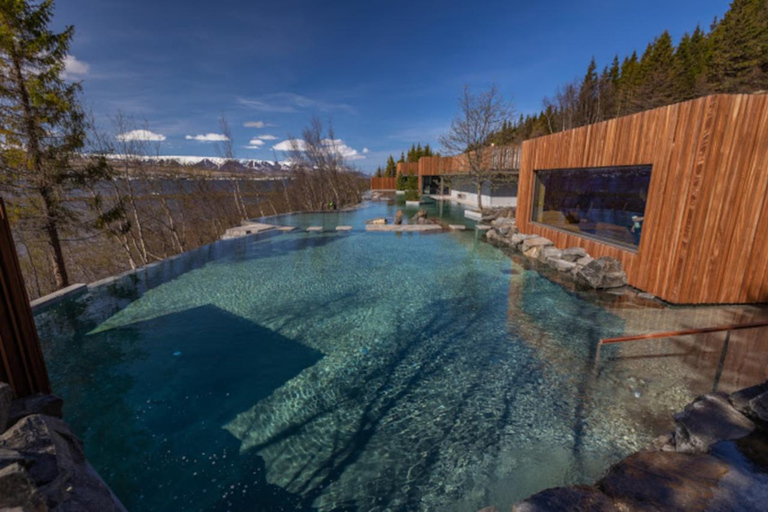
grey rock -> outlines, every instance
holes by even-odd
[[[594,258],[588,255],[582,258],[581,258],[576,261],[577,265],[582,267],[587,265],[593,261],[594,261]]]
[[[674,435],[670,433],[661,435],[654,440],[646,449],[652,451],[675,451],[674,442]]]
[[[539,253],[538,258],[539,262],[546,264],[549,264],[549,258],[560,258],[561,251],[553,246],[543,246]]]
[[[530,235],[517,233],[512,235],[510,239],[510,243],[514,246],[519,248],[524,241],[531,238],[536,238],[536,235]]]
[[[82,465],[85,461],[82,444],[71,432],[65,423],[57,418],[36,414],[24,418],[19,421],[0,437],[0,447],[24,453],[26,457],[34,460],[29,472],[34,482],[38,485],[50,484],[56,480],[66,481],[75,470],[77,465]]]
[[[3,432],[7,428],[11,405],[13,397],[13,392],[9,384],[5,383],[0,383],[0,432]]]
[[[514,226],[507,225],[503,225],[503,226],[496,227],[495,229],[500,235],[505,236],[514,234]]]
[[[15,463],[22,464],[22,466],[26,465],[26,459],[23,454],[15,450],[0,448],[0,468],[3,468]]]
[[[684,411],[676,415],[675,443],[676,451],[683,453],[707,453],[712,445],[722,440],[735,440],[747,436],[755,430],[755,424],[732,406],[724,393],[703,395],[685,407]]]
[[[576,263],[564,260],[565,259],[557,259],[551,258],[548,262],[551,267],[561,272],[571,272],[577,267]]]
[[[36,414],[41,414],[58,418],[62,418],[63,399],[55,395],[40,394],[36,394],[14,400],[11,405],[8,426],[11,426],[24,417]]]
[[[579,260],[588,256],[586,250],[580,247],[573,247],[562,250],[561,259],[571,262],[576,262]]]
[[[49,416],[35,414],[21,419],[0,437],[0,448],[20,452],[25,458],[28,476],[37,487],[49,508],[62,512],[66,511],[123,512],[124,508],[85,459],[82,444],[62,420]]]
[[[616,259],[608,257],[601,257],[580,268],[576,274],[576,278],[581,283],[596,289],[607,289],[625,286],[627,283],[626,275],[622,268],[621,263]]]
[[[528,249],[523,251],[523,254],[527,257],[534,260],[538,260],[542,250],[544,246],[533,246]]]
[[[427,212],[424,210],[419,210],[411,219],[411,221],[417,222],[421,219],[427,219]]]
[[[729,463],[710,455],[693,455],[664,451],[640,451],[628,457],[611,468],[608,473],[596,486],[612,499],[622,510],[641,511],[673,511],[677,512],[710,510],[708,507],[722,477],[730,471]]]
[[[735,392],[729,396],[729,402],[740,412],[747,415],[753,414],[749,402],[754,398],[768,391],[768,382],[746,388]]]
[[[19,464],[12,464],[4,468],[0,469],[0,510],[7,510],[23,512],[47,512],[49,509],[29,476],[23,467]]]
[[[526,238],[523,242],[521,250],[525,253],[530,249],[536,247],[541,247],[554,245],[553,242],[546,238],[537,236],[535,236],[530,238]]]
[[[512,506],[512,512],[548,512],[553,511],[616,512],[620,510],[609,497],[593,486],[574,486],[553,488],[537,493],[523,501],[517,503]]]
[[[749,401],[749,405],[753,415],[757,418],[764,422],[768,422],[768,392],[765,392],[753,398]]]
[[[640,292],[642,293],[638,293],[638,297],[644,299],[648,300],[652,300],[656,297],[652,294],[644,292]]]

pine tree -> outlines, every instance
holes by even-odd
[[[597,116],[598,94],[598,79],[596,71],[596,63],[593,56],[580,87],[579,94],[577,112],[577,125],[585,125],[595,122]]]
[[[672,67],[674,56],[674,46],[669,32],[665,31],[648,46],[640,61],[639,72],[639,81],[637,93],[635,97],[634,107],[636,111],[655,108],[673,103],[674,97],[674,71]]]
[[[401,152],[401,156],[399,160],[398,159],[398,163],[404,163],[406,162],[404,153]]]
[[[0,113],[0,162],[4,168],[4,175],[0,180],[6,186],[25,184],[39,199],[31,202],[37,207],[36,216],[48,242],[50,263],[57,287],[66,287],[69,281],[60,233],[65,224],[73,220],[75,214],[62,199],[64,190],[83,177],[84,170],[75,170],[69,163],[70,156],[85,145],[85,117],[78,103],[80,84],[66,82],[64,78],[65,61],[74,32],[72,26],[57,34],[48,28],[53,16],[53,0],[46,0],[36,5],[25,0],[3,0],[0,4],[0,100],[3,106]]]
[[[394,159],[391,154],[387,161],[385,172],[385,177],[389,177],[389,178],[397,176],[396,175],[396,164]]]
[[[734,0],[724,17],[714,28],[711,34],[712,51],[708,77],[713,90],[720,92],[748,92],[768,87],[768,2],[764,0]]]

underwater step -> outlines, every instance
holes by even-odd
[[[346,231],[344,232],[350,231],[352,230],[352,226],[346,225],[341,225],[336,227],[336,231]]]
[[[420,224],[396,225],[368,224],[366,227],[366,231],[377,232],[417,232],[443,230],[441,226],[434,224]]]
[[[264,232],[273,230],[277,228],[275,225],[259,223],[250,223],[245,225],[227,229],[221,239],[230,239]]]
[[[290,232],[295,230],[297,228],[294,226],[282,226],[278,228],[279,231],[284,232]]]
[[[477,230],[482,231],[486,231],[492,228],[490,227],[492,226],[485,224],[478,224],[475,226]]]
[[[308,232],[321,232],[323,231],[323,227],[321,226],[311,226],[305,229]]]
[[[449,224],[448,226],[451,230],[462,231],[466,229],[466,226],[464,225]]]

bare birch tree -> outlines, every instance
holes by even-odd
[[[500,131],[504,122],[509,117],[510,109],[495,85],[486,91],[476,94],[471,91],[469,86],[465,86],[459,99],[459,111],[452,121],[450,131],[446,134],[440,137],[440,142],[447,153],[464,154],[466,161],[467,178],[475,185],[477,193],[477,203],[478,209],[482,210],[482,194],[483,184],[492,181],[496,172],[493,163],[493,154],[494,148],[489,144],[489,140],[492,135]]]

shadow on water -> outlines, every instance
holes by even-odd
[[[418,317],[418,324],[394,321],[386,340],[379,340],[363,350],[333,355],[323,361],[334,366],[317,371],[325,379],[319,388],[312,374],[301,374],[283,394],[242,413],[226,428],[242,441],[245,452],[260,452],[266,459],[270,480],[300,496],[303,507],[317,506],[324,510],[411,510],[430,506],[422,501],[424,492],[445,474],[456,475],[456,467],[445,468],[445,450],[450,446],[468,453],[494,445],[513,415],[516,394],[537,371],[530,359],[505,372],[500,366],[505,359],[507,346],[493,342],[479,342],[474,337],[490,304],[477,303],[478,296],[470,293],[452,300],[438,300],[409,317]],[[375,475],[364,476],[364,468],[384,457],[390,461]],[[325,304],[328,316],[348,302],[344,299],[337,304]],[[491,380],[483,369],[496,369]],[[284,326],[301,319],[285,319]],[[418,416],[436,414],[433,420]],[[420,411],[425,407],[432,409],[428,414]],[[303,396],[303,402],[297,402],[295,396]],[[466,288],[472,289],[471,277]]]
[[[45,344],[47,358],[54,361],[53,388],[67,398],[67,418],[76,433],[83,438],[90,460],[130,510],[248,510],[255,506],[260,510],[297,510],[300,498],[266,482],[263,460],[255,452],[239,454],[239,443],[220,427],[242,410],[267,396],[322,358],[322,354],[265,328],[212,306],[202,306],[86,336],[82,330],[65,344]]]

